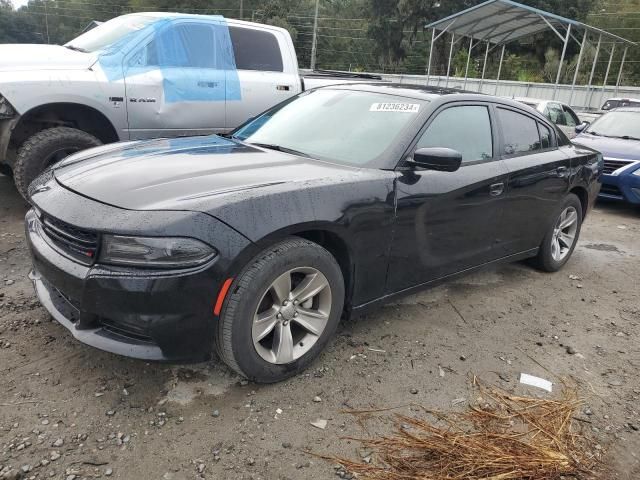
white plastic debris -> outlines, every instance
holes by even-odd
[[[320,429],[324,430],[326,427],[328,422],[324,419],[318,419],[309,423],[311,424],[311,425],[319,429]]]
[[[540,388],[549,392],[552,392],[552,382],[539,377],[533,376],[525,373],[521,373],[520,379],[520,383]]]

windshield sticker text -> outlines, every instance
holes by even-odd
[[[370,111],[375,112],[396,112],[413,113],[417,113],[419,110],[420,104],[400,103],[373,103],[370,108]]]

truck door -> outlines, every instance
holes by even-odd
[[[225,131],[226,76],[225,72],[228,65],[233,63],[227,26],[215,21],[194,22],[177,20],[161,28],[125,61],[126,99],[130,139],[136,139],[169,136],[181,136],[215,133]]]
[[[232,129],[274,105],[300,92],[300,81],[292,43],[286,41],[285,36],[279,31],[271,31],[267,29],[246,25],[241,26],[229,25],[229,32],[234,53],[236,70],[227,70],[228,89],[226,127]]]

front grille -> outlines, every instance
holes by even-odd
[[[604,167],[603,174],[610,174],[619,169],[632,163],[634,161],[624,160],[616,160],[604,158]]]
[[[621,191],[617,186],[613,185],[606,184],[602,184],[600,192],[602,194],[614,196],[618,197],[622,197],[623,196]]]
[[[47,215],[43,215],[41,219],[42,228],[47,237],[51,239],[54,244],[64,252],[85,264],[91,264],[95,259],[99,243],[98,234],[77,228]]]

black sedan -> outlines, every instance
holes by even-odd
[[[304,93],[262,114],[225,138],[216,136],[126,143],[100,147],[70,156],[39,177],[28,189],[33,207],[26,216],[26,229],[34,266],[32,277],[38,297],[47,310],[79,340],[100,349],[148,360],[185,361],[206,360],[215,351],[234,370],[255,381],[274,383],[304,369],[325,347],[341,318],[491,263],[530,259],[544,271],[557,271],[570,259],[583,222],[598,193],[603,160],[596,151],[571,144],[547,119],[517,102],[488,96],[407,86],[364,84],[323,88]]]

